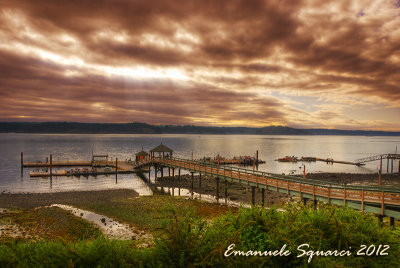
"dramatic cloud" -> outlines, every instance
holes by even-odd
[[[144,122],[158,124],[183,124],[252,126],[283,125],[297,127],[360,129],[400,130],[400,6],[398,1],[237,1],[144,1],[110,0],[88,1],[6,0],[0,2],[0,108],[0,121],[17,121]]]

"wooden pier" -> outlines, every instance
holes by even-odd
[[[176,158],[155,158],[148,164],[165,166],[172,168],[186,169],[190,172],[206,175],[219,179],[219,178],[247,185],[253,187],[270,190],[300,197],[303,200],[310,200],[335,204],[343,206],[347,206],[358,210],[371,212],[379,215],[400,218],[400,188],[387,187],[381,186],[377,187],[365,186],[347,186],[336,183],[330,183],[322,181],[292,176],[288,176],[270,173],[229,166],[223,166],[191,160]]]
[[[175,174],[175,168],[178,168],[178,174],[181,174],[180,169],[187,169],[191,174],[198,173],[216,178],[217,188],[218,192],[220,179],[247,185],[252,188],[253,195],[255,188],[265,189],[300,197],[303,201],[310,200],[314,202],[323,202],[346,206],[363,211],[371,212],[383,216],[387,216],[395,218],[400,218],[400,188],[380,186],[375,187],[367,186],[348,186],[336,183],[330,183],[320,180],[313,180],[305,178],[270,173],[238,167],[223,165],[201,161],[191,160],[172,157],[157,157],[153,156],[142,161],[107,161],[64,161],[53,161],[50,154],[50,162],[23,162],[23,156],[21,153],[21,168],[26,167],[42,167],[50,169],[40,174],[31,173],[35,176],[74,176],[73,172],[61,171],[52,171],[52,167],[61,167],[84,166],[91,167],[90,171],[87,169],[76,173],[76,175],[99,175],[106,174],[131,173],[143,172],[140,168],[145,168],[153,166],[161,171],[161,176],[163,176],[163,167],[168,167],[172,174]],[[342,161],[333,161],[336,163],[353,164],[355,163]],[[315,158],[320,161],[332,161],[334,160]],[[109,166],[108,170],[103,166]]]

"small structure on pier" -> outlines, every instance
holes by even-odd
[[[150,158],[150,155],[146,152],[142,149],[144,148],[141,149],[143,150],[137,153],[136,153],[135,157],[136,155],[136,161],[142,161]]]
[[[155,153],[158,153],[158,157],[163,158],[168,157],[172,157],[173,152],[174,151],[161,143],[160,145],[151,150],[150,149],[151,157],[152,158],[156,157],[155,156]]]

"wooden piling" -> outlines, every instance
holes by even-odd
[[[256,152],[256,162],[257,166],[258,164],[259,160],[258,162],[259,157],[258,150]]]
[[[117,183],[118,176],[117,173],[118,175],[118,158],[116,158],[115,163],[116,163],[115,166],[115,177]]]
[[[50,167],[49,165],[50,169],[50,178],[52,178],[52,154],[50,154]]]
[[[219,180],[220,180],[218,176],[216,179],[216,195],[217,203],[219,203]]]
[[[252,204],[254,207],[255,203],[255,186],[251,186],[252,192]]]
[[[164,167],[162,165],[161,167],[161,179],[163,179],[163,171]]]
[[[191,199],[193,199],[193,196],[194,192],[193,194],[194,184],[194,172],[191,172],[191,189],[190,187],[191,193]]]
[[[21,172],[23,169],[23,152],[21,152]]]
[[[382,179],[381,176],[382,178],[381,174],[381,170],[379,170],[378,173],[378,185],[381,186],[382,184]]]
[[[181,178],[181,170],[179,167],[178,174],[178,180],[182,179]]]
[[[389,173],[389,158],[387,158],[387,173]]]
[[[395,218],[394,217],[390,217],[390,225],[391,227],[395,227]]]
[[[261,189],[262,193],[261,191],[262,196],[261,205],[263,208],[265,205],[265,189],[263,188]]]
[[[168,176],[171,177],[171,169],[172,168],[168,167]]]
[[[228,182],[226,178],[225,180],[225,205],[227,205],[228,193]]]
[[[199,177],[199,188],[201,188],[202,180],[202,176],[200,172]]]
[[[174,173],[175,169],[176,168],[172,168],[172,178],[174,182],[175,180],[175,171]]]
[[[151,181],[151,164],[149,167],[148,183],[152,182]]]
[[[391,159],[391,173],[393,173],[393,163],[394,159],[392,157]]]

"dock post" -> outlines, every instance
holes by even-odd
[[[394,159],[392,157],[391,159],[391,173],[393,173],[393,163]]]
[[[383,222],[383,215],[378,215],[378,217],[379,225],[382,226]]]
[[[313,201],[314,208],[316,208],[318,203],[318,200],[314,198]]]
[[[155,176],[155,184],[157,181],[157,167],[155,164],[154,168]]]
[[[194,192],[193,194],[194,184],[194,172],[191,172],[191,186],[190,190],[191,194],[191,199],[193,199],[193,196]]]
[[[23,152],[21,152],[21,179],[23,176]]]
[[[163,179],[163,171],[164,167],[162,165],[161,167],[161,179]]]
[[[171,170],[169,166],[168,169],[168,176],[171,177]]]
[[[265,205],[265,189],[263,188],[261,189],[262,193],[261,191],[262,196],[261,205],[263,208]]]
[[[182,179],[181,178],[181,170],[179,167],[178,174],[178,180]]]
[[[175,180],[175,171],[174,173],[175,167],[173,167],[172,170],[172,178],[174,182]]]
[[[255,203],[255,186],[251,186],[252,192],[252,204],[254,207]]]
[[[116,184],[117,182],[117,178],[118,180],[117,176],[118,170],[118,158],[116,158],[115,162],[116,161],[115,170],[115,174]]]
[[[199,174],[199,188],[201,188],[202,180],[202,176],[200,172]]]
[[[219,177],[216,177],[216,195],[217,203],[219,203],[219,179],[220,181]]]
[[[382,161],[383,157],[381,155],[380,160],[380,170],[382,173]]]
[[[387,158],[387,173],[389,173],[389,158]]]
[[[259,158],[258,149],[256,152],[256,164],[258,167],[258,161],[259,163],[258,158]]]
[[[382,185],[382,181],[381,170],[379,170],[378,173],[378,185],[381,186]]]
[[[151,166],[150,164],[149,169],[148,181],[150,184],[151,178]]]
[[[52,154],[50,154],[50,178],[52,178]]]
[[[390,225],[391,227],[395,227],[395,218],[394,217],[390,217]]]
[[[228,182],[226,178],[225,180],[225,205],[227,205],[228,195]]]
[[[303,167],[303,182],[305,178],[305,164]]]

